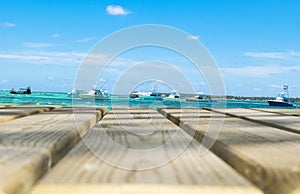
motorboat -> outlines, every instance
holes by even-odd
[[[168,97],[163,98],[163,100],[168,101],[179,101],[184,100],[180,98],[180,94],[174,90],[172,91],[171,91],[170,95],[166,96]]]
[[[85,93],[79,93],[79,97],[82,99],[87,100],[104,100],[109,99],[110,96],[106,90],[102,89],[93,89]]]
[[[194,99],[203,100],[204,98],[204,93],[202,92],[198,92],[198,93],[194,98]]]
[[[290,103],[288,89],[288,85],[283,85],[283,88],[281,93],[277,96],[275,100],[268,100],[269,105],[272,106],[288,107],[292,107],[293,105],[291,101]]]
[[[204,97],[204,92],[198,92],[197,95],[193,96],[195,97],[193,98],[186,99],[186,101],[195,102],[211,102],[211,99],[207,98]]]
[[[31,87],[26,87],[28,88],[20,88],[17,92],[13,87],[10,92],[12,94],[32,94],[31,89]]]
[[[154,88],[153,86],[151,90],[144,95],[141,95],[137,98],[144,100],[162,100],[165,96],[162,95],[158,92],[157,91],[155,88],[155,85]]]
[[[132,92],[131,92],[129,97],[132,98],[137,99],[141,96],[149,95],[148,94],[148,92],[134,91]]]

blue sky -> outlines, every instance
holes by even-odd
[[[100,0],[71,1],[49,0],[26,0],[22,1],[6,0],[0,0],[0,89],[7,89],[23,87],[31,85],[34,91],[71,91],[80,64],[85,56],[97,43],[110,34],[123,28],[144,24],[160,24],[172,26],[187,32],[204,45],[215,59],[222,74],[226,89],[227,95],[252,96],[276,96],[282,84],[290,84],[290,96],[300,96],[300,26],[300,0],[283,0],[221,1],[213,0],[209,1],[181,0],[110,1]],[[196,90],[208,92],[205,80],[198,76],[193,76],[194,70],[187,60],[177,58],[176,54],[151,48],[145,48],[141,50],[127,52],[118,58],[116,64],[154,59],[158,59],[177,64],[195,85]],[[106,86],[110,90],[118,75],[126,69],[115,65],[115,68],[105,74]]]

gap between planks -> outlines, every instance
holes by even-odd
[[[224,124],[217,139],[211,139],[211,141],[216,141],[211,150],[238,171],[267,193],[273,194],[292,193],[299,193],[300,183],[300,149],[300,135],[284,131],[274,128],[234,117],[230,117],[226,116]],[[210,123],[210,118],[214,117],[215,120],[222,120],[222,114],[205,110],[188,109],[184,110],[160,109],[159,111],[170,120],[177,122],[178,125],[199,141],[203,143],[203,138],[211,138],[207,136],[207,130]]]
[[[0,167],[1,171],[0,182],[0,193],[16,193],[18,194],[27,193],[34,182],[45,173],[58,161],[78,142],[82,135],[98,121],[106,112],[106,108],[101,108],[94,111],[89,111],[88,108],[80,107],[73,108],[63,108],[50,111],[21,118],[6,122],[0,124],[0,150],[1,154],[0,159]],[[78,122],[75,125],[74,118],[77,115]],[[72,114],[75,110],[75,115]]]
[[[268,126],[294,133],[300,134],[300,120],[296,117],[284,114],[279,114],[270,112],[254,110],[252,109],[222,109],[202,108],[205,110],[212,111],[217,113],[224,114],[229,116],[238,118]],[[242,110],[247,111],[249,115],[245,115],[245,113],[242,114],[242,113],[238,111],[244,111]]]
[[[222,193],[263,193],[223,161],[212,153],[208,152],[205,156],[201,157],[198,154],[199,143],[195,140],[191,139],[188,134],[154,110],[131,110],[113,109],[80,140],[72,150],[52,169],[40,181],[33,189],[32,194],[59,193],[94,193],[98,192],[113,193],[183,193],[197,193],[201,192],[217,194]],[[113,148],[110,139],[122,146],[136,150],[155,149],[151,152],[132,155],[129,154],[127,149],[117,150]],[[170,154],[176,149],[181,148],[184,137],[191,141],[189,146],[183,150],[183,152],[173,159]],[[161,158],[168,162],[164,164],[153,168],[141,170],[141,167],[146,167],[150,164],[154,164]],[[167,142],[172,138],[176,138],[176,141],[170,146],[163,146],[161,151],[155,150],[158,146]],[[117,164],[128,164],[133,168],[125,169],[122,167],[113,166],[109,161],[117,161]],[[182,133],[180,135],[173,137],[175,132]],[[147,132],[148,135],[139,134],[139,132]],[[89,147],[85,146],[90,143]]]
[[[58,109],[62,107],[58,106],[40,106],[28,105],[24,105],[22,106],[6,106],[0,109],[0,123],[9,121],[27,116],[45,112],[54,109]]]

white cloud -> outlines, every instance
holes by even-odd
[[[0,23],[0,27],[7,28],[12,28],[16,27],[16,24],[8,22],[2,22],[4,23]]]
[[[247,52],[243,54],[246,56],[247,56],[255,58],[265,58],[280,59],[285,59],[287,58],[287,54],[282,52]]]
[[[122,7],[118,5],[110,5],[106,7],[106,10],[109,15],[127,15],[131,13],[130,11],[126,10]]]
[[[14,62],[22,62],[36,64],[49,64],[70,65],[75,65],[77,66],[85,55],[84,53],[70,52],[34,52],[30,51],[32,52],[22,52],[10,54],[0,54],[0,60],[6,60]]]
[[[0,59],[10,59],[25,60],[37,60],[41,61],[42,60],[46,60],[47,58],[48,57],[38,56],[25,55],[13,54],[0,54]]]
[[[68,52],[52,52],[30,51],[21,51],[23,52],[9,53],[0,53],[0,63],[2,59],[3,60],[14,62],[19,62],[35,64],[55,64],[69,66],[77,66],[84,62],[86,64],[90,64],[94,65],[105,64],[108,60],[108,56],[101,54],[88,54],[88,53],[72,51]],[[124,58],[119,57],[107,65],[110,67],[114,67],[118,68],[123,67],[128,67],[137,63],[136,61]]]
[[[229,68],[221,68],[222,73],[236,76],[259,77],[265,77],[270,76],[274,74],[278,74],[282,73],[291,72],[300,71],[300,66],[286,66],[274,65],[271,65],[267,66],[249,66],[245,67]]]
[[[69,57],[78,58],[82,58],[86,56],[86,53],[78,52],[74,51],[66,52],[49,52],[33,51],[29,51],[25,52],[21,52],[26,55],[30,54],[46,56],[51,57]]]
[[[188,39],[191,40],[198,40],[199,38],[199,36],[190,35],[189,37],[188,35]]]
[[[30,48],[38,48],[51,47],[56,46],[58,45],[47,43],[37,43],[31,42],[27,42],[23,44],[25,45],[23,46]]]
[[[94,39],[90,37],[85,38],[81,39],[80,39],[75,42],[81,43],[88,42]]]
[[[284,52],[248,52],[244,53],[244,55],[250,57],[255,58],[259,58],[272,59],[287,60],[300,61],[300,52],[292,51],[288,51]]]
[[[51,77],[46,78],[51,81],[54,80],[54,79],[55,78]]]
[[[60,36],[60,34],[52,34],[52,36],[50,37],[55,38],[59,38]]]

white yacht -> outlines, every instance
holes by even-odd
[[[163,99],[163,100],[168,101],[179,101],[183,100],[180,98],[180,94],[174,90],[172,90],[169,96],[164,98]]]
[[[152,87],[149,92],[148,91],[145,95],[141,95],[140,94],[139,99],[146,100],[161,100],[166,96],[163,96],[158,92],[157,91],[155,88],[156,88],[156,85]]]
[[[290,103],[288,89],[288,85],[283,85],[283,87],[282,91],[275,100],[268,100],[269,105],[272,106],[291,107],[293,106],[292,102],[291,101]]]
[[[90,100],[102,100],[109,99],[110,96],[106,90],[102,89],[93,89],[91,90],[86,93],[80,93],[79,96],[81,99]]]

